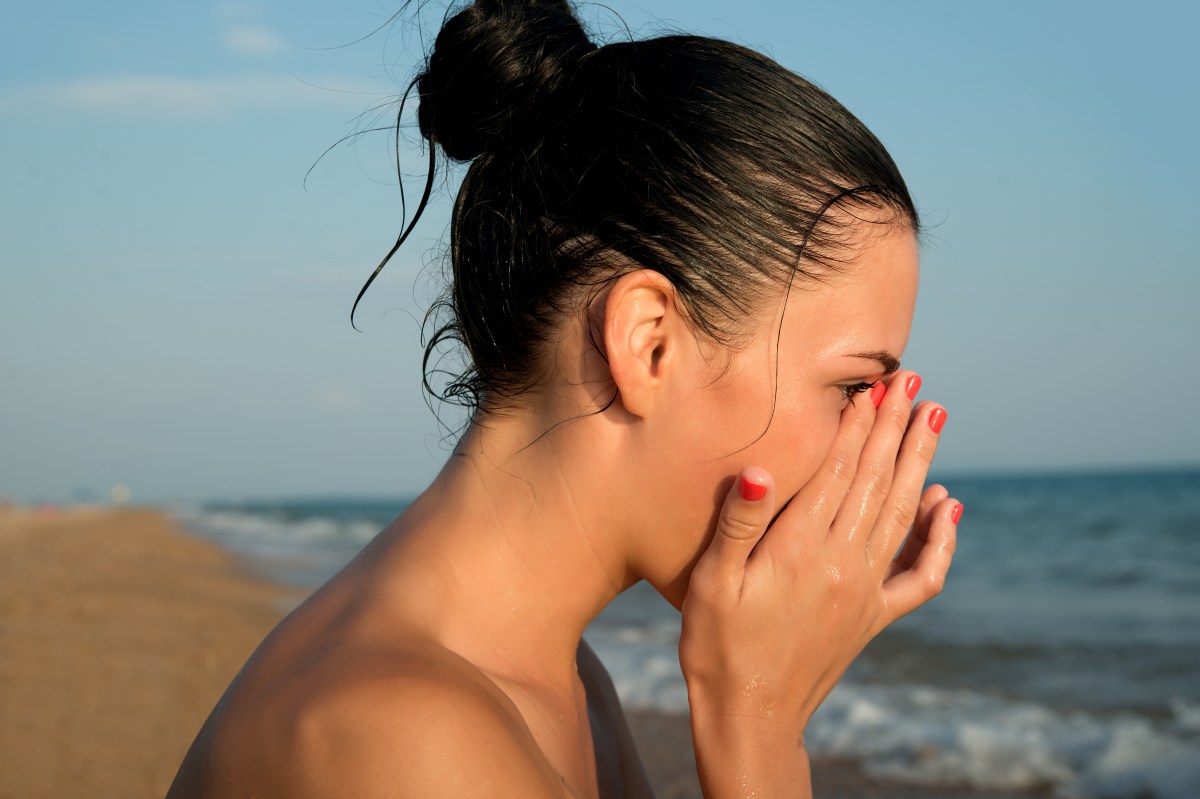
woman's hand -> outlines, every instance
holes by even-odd
[[[688,686],[698,764],[706,796],[795,796],[810,792],[803,736],[809,719],[854,659],[875,635],[940,592],[954,550],[956,525],[963,508],[939,485],[922,490],[946,415],[944,409],[932,403],[911,404],[920,380],[910,372],[893,378],[878,410],[863,394],[844,410],[831,452],[815,476],[792,498],[776,498],[773,476],[757,467],[744,468],[727,495],[711,544],[695,566],[684,605],[679,657]]]

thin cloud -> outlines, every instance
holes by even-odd
[[[257,3],[246,2],[239,0],[223,0],[215,5],[215,12],[219,18],[226,21],[239,22],[259,16],[261,11]]]
[[[286,45],[284,39],[274,32],[264,27],[249,25],[237,25],[227,28],[222,34],[222,43],[229,50],[240,55],[259,57],[270,57],[275,56],[282,52]]]
[[[61,112],[109,117],[185,121],[231,117],[244,112],[274,111],[311,107],[337,107],[362,110],[372,99],[383,95],[363,86],[336,79],[308,82],[287,74],[253,74],[210,78],[196,78],[149,75],[123,75],[81,78],[59,82],[0,88],[0,115],[25,117]]]
[[[223,46],[229,51],[239,55],[261,58],[277,57],[287,46],[286,39],[259,21],[262,15],[261,9],[256,3],[219,1],[215,7],[215,13],[221,25],[220,39]]]
[[[326,386],[319,389],[313,397],[313,405],[320,410],[331,412],[348,412],[357,410],[361,407],[361,403],[354,393],[342,386]]]

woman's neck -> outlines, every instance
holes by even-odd
[[[585,627],[619,592],[634,582],[627,551],[627,527],[610,464],[616,461],[594,426],[581,418],[543,435],[533,417],[510,416],[472,425],[437,479],[387,535],[387,548],[402,557],[389,561],[406,574],[395,577],[428,593],[415,601],[433,632],[451,650],[507,679],[549,683],[574,680],[576,649]]]

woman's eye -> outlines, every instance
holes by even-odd
[[[868,391],[875,386],[878,381],[871,382],[860,382],[853,384],[840,385],[839,387],[844,394],[844,398],[848,401],[852,399],[854,395]]]

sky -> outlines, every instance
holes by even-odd
[[[0,34],[0,496],[28,502],[108,496],[110,485],[128,484],[136,500],[415,494],[435,475],[453,443],[420,392],[420,318],[438,289],[447,210],[444,197],[364,299],[353,331],[348,314],[355,294],[400,229],[401,209],[385,132],[338,141],[379,124],[416,65],[437,10],[421,21],[378,29],[399,6],[393,1],[69,2],[13,5]],[[711,2],[707,0],[608,0],[578,7],[600,37],[682,30],[727,38],[760,50],[825,87],[871,127],[901,167],[927,225],[917,317],[904,363],[926,379],[922,395],[944,403],[950,414],[935,468],[941,475],[1200,464],[1200,422],[1190,402],[1200,395],[1200,274],[1194,234],[1200,223],[1200,62],[1193,54],[1200,5],[1183,3],[1029,2]],[[402,165],[415,174],[424,166],[417,150],[404,147]],[[456,426],[459,413],[443,407],[441,421]]]

